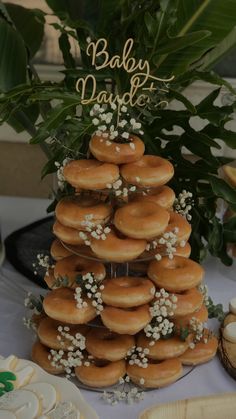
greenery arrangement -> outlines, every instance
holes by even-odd
[[[102,37],[107,39],[111,55],[119,53],[128,38],[134,38],[133,57],[149,60],[153,76],[164,78],[175,76],[174,80],[157,93],[152,93],[150,105],[144,108],[133,107],[134,118],[141,123],[144,133],[143,138],[147,152],[167,157],[175,165],[175,175],[172,185],[178,195],[183,189],[192,191],[194,203],[191,213],[193,233],[191,240],[193,260],[202,260],[208,252],[220,258],[223,263],[230,265],[232,261],[226,251],[227,242],[236,242],[236,216],[224,223],[217,217],[217,201],[220,197],[236,212],[236,191],[217,175],[219,168],[231,160],[215,156],[212,150],[221,148],[218,138],[229,147],[236,149],[236,134],[226,129],[225,125],[232,117],[236,101],[235,92],[231,85],[209,69],[236,45],[236,2],[232,0],[45,0],[59,20],[52,25],[60,32],[59,44],[64,60],[63,81],[59,83],[41,81],[31,61],[43,40],[45,14],[40,10],[29,10],[19,6],[0,3],[0,49],[1,53],[0,76],[0,123],[7,122],[18,132],[25,129],[32,135],[31,144],[40,144],[48,157],[48,161],[42,172],[42,177],[57,170],[55,162],[62,163],[66,157],[83,157],[87,152],[89,139],[95,128],[91,123],[90,106],[80,106],[80,96],[75,89],[76,79],[90,73],[96,78],[98,91],[108,88],[112,92],[126,92],[130,77],[121,69],[105,69],[96,72],[85,52],[88,38],[95,40]],[[198,79],[203,80],[215,86],[213,91],[195,107],[185,96],[184,89]],[[222,107],[214,105],[223,85],[230,91],[230,102]],[[70,51],[69,35],[73,37],[79,45],[81,52],[80,62],[76,62]],[[185,109],[177,111],[163,105],[155,106],[160,101],[180,101]],[[206,121],[204,128],[199,131],[192,129],[191,118],[197,116]],[[56,192],[56,198],[71,192],[66,185],[64,189]],[[189,151],[196,157],[193,161],[185,158],[184,149]],[[182,134],[178,135],[172,133],[174,127],[180,127]]]

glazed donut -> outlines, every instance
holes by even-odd
[[[134,201],[147,202],[153,202],[157,204],[166,209],[171,209],[175,200],[175,194],[173,190],[169,187],[165,185],[160,187],[150,189],[146,192],[143,192],[143,194],[137,195],[134,199]]]
[[[104,137],[94,134],[91,139],[89,145],[90,150],[93,156],[100,161],[105,162],[120,164],[134,162],[138,160],[143,156],[145,149],[144,143],[141,139],[136,136],[132,134],[129,138],[129,142],[125,143],[121,143],[114,141],[109,141],[109,136],[106,140]]]
[[[184,246],[180,246],[180,245],[176,247],[176,252],[174,254],[175,256],[179,256],[187,258],[189,258],[191,253],[191,247],[189,243],[187,241]]]
[[[160,261],[154,260],[150,263],[148,269],[147,273],[149,277],[158,287],[163,288],[168,291],[179,292],[185,291],[195,287],[200,284],[203,278],[204,271],[202,267],[197,263],[189,259],[179,256],[174,256],[173,259],[169,259],[166,255]]]
[[[137,342],[137,346],[144,348],[148,348],[149,352],[146,356],[148,358],[160,361],[164,360],[178,357],[182,354],[188,349],[189,345],[187,340],[182,340],[176,336],[166,339],[160,339],[153,344],[155,345],[150,346],[150,340],[151,339],[147,338],[143,333],[138,336]]]
[[[52,364],[49,358],[50,356],[50,349],[45,346],[38,341],[36,341],[33,345],[31,355],[32,361],[39,365],[42,368],[49,373],[54,375],[58,374],[62,374],[64,371],[64,367],[61,365],[57,367],[52,365]]]
[[[190,314],[184,316],[180,316],[173,319],[173,321],[177,329],[180,328],[182,328],[188,326],[193,318],[202,323],[206,322],[208,319],[208,311],[204,304],[200,307],[200,309]]]
[[[61,224],[57,219],[53,225],[53,232],[56,237],[65,243],[73,245],[77,245],[84,244],[84,240],[80,237],[80,231],[74,228],[68,227]]]
[[[121,360],[113,362],[98,360],[96,362],[92,363],[88,366],[83,365],[75,368],[75,372],[76,376],[82,383],[91,387],[105,387],[113,385],[118,382],[120,378],[124,376],[126,372],[126,364],[124,360]]]
[[[56,217],[59,221],[63,225],[77,229],[85,230],[86,228],[85,222],[87,217],[91,217],[89,221],[96,225],[100,224],[102,225],[106,223],[109,219],[111,215],[112,209],[110,205],[104,203],[100,203],[96,200],[90,197],[82,198],[78,196],[73,196],[71,197],[66,197],[59,201],[56,207],[55,211]]]
[[[175,229],[178,229],[175,234],[176,234],[178,242],[184,241],[188,241],[189,238],[191,234],[191,226],[185,218],[181,215],[173,211],[169,212],[170,216],[169,223],[165,231],[166,232],[175,232]]]
[[[218,345],[218,341],[216,337],[212,335],[213,336],[210,336],[207,343],[202,342],[196,343],[194,348],[192,349],[187,349],[179,358],[180,361],[185,365],[196,365],[201,364],[207,362],[212,359],[215,355],[217,350]]]
[[[75,288],[79,285],[76,284],[76,279],[78,275],[84,275],[90,272],[94,274],[95,279],[99,280],[99,281],[104,279],[106,275],[106,271],[104,265],[100,262],[91,261],[76,255],[73,255],[66,258],[60,260],[56,262],[54,269],[54,275],[56,279],[63,278],[67,278],[68,282],[68,286]]]
[[[144,305],[127,309],[114,307],[110,306],[106,306],[101,313],[101,318],[104,325],[109,329],[119,334],[126,334],[133,335],[137,333],[145,327],[151,320],[151,315],[149,310],[149,306],[146,304]]]
[[[116,210],[114,218],[114,224],[118,230],[129,237],[137,239],[150,239],[155,237],[159,235],[167,228],[170,216],[168,212],[157,204],[150,202],[132,202],[125,205]]]
[[[126,237],[122,238],[117,235],[114,231],[112,231],[106,235],[106,240],[101,240],[91,239],[91,248],[96,256],[107,261],[116,262],[124,262],[132,260],[138,257],[142,253],[144,252],[147,243],[146,240],[128,238]]]
[[[172,164],[167,160],[158,156],[150,155],[143,155],[139,160],[135,162],[122,165],[120,170],[121,176],[125,179],[127,183],[138,186],[143,187],[157,187],[161,186],[165,184],[173,177],[174,173],[174,169]]]
[[[145,388],[158,388],[163,387],[172,383],[178,380],[181,376],[183,371],[181,361],[177,358],[173,358],[171,359],[165,360],[159,363],[155,362],[156,361],[151,362],[149,361],[147,368],[142,368],[135,364],[133,365],[127,365],[127,373],[131,380],[136,384],[141,385]]]
[[[65,166],[63,171],[65,179],[69,183],[74,187],[87,190],[94,190],[107,188],[107,184],[111,184],[115,182],[119,177],[119,168],[117,165],[109,163],[103,163],[97,160],[91,159],[86,160],[75,160],[70,162]]]
[[[89,353],[93,356],[98,359],[104,359],[110,361],[117,361],[125,358],[127,354],[127,351],[131,349],[135,345],[135,341],[133,337],[129,335],[122,335],[114,333],[106,329],[96,328],[88,333],[86,337],[86,348]]]
[[[138,306],[145,304],[151,301],[155,292],[155,288],[152,282],[148,278],[134,277],[124,276],[106,280],[103,282],[104,288],[101,292],[101,297],[104,303],[111,306],[116,307],[126,308]]]
[[[40,323],[37,331],[38,337],[41,343],[46,346],[53,349],[57,350],[62,349],[68,351],[71,346],[73,346],[72,341],[65,337],[62,337],[59,332],[58,329],[60,326],[65,327],[68,329],[67,333],[74,337],[79,333],[85,336],[89,329],[89,327],[85,325],[72,325],[62,324],[58,321],[52,319],[46,316]]]
[[[96,311],[89,300],[85,299],[87,306],[82,308],[77,308],[76,303],[74,292],[72,289],[66,288],[59,288],[52,291],[45,296],[43,303],[43,307],[46,314],[53,319],[60,321],[64,323],[75,324],[84,324],[90,321],[96,317]]]
[[[65,257],[72,255],[72,252],[71,252],[67,249],[61,244],[60,240],[56,239],[52,242],[52,244],[50,249],[50,253],[53,259],[55,260],[59,260]]]
[[[174,318],[181,316],[191,315],[190,314],[194,315],[194,312],[200,309],[203,303],[204,297],[202,293],[195,288],[193,288],[182,292],[184,293],[175,294],[177,298],[176,307],[174,311]]]

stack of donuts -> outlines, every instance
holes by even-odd
[[[49,372],[57,374],[66,370],[66,363],[57,364],[57,359],[71,359],[76,352],[76,343],[82,335],[85,343],[81,362],[74,363],[75,376],[83,383],[92,387],[105,387],[115,384],[127,374],[133,382],[147,388],[158,388],[174,382],[181,377],[184,365],[194,365],[208,361],[214,356],[217,348],[217,340],[205,329],[196,342],[197,326],[190,328],[191,323],[204,325],[208,317],[203,294],[198,290],[203,278],[203,270],[199,264],[189,259],[191,250],[188,240],[191,233],[191,226],[182,215],[174,212],[173,205],[175,198],[174,192],[166,183],[175,175],[172,163],[160,157],[144,154],[144,143],[137,137],[131,134],[128,142],[108,141],[103,136],[93,135],[89,145],[91,158],[71,161],[64,168],[64,179],[76,189],[74,195],[63,198],[57,205],[55,212],[56,219],[53,228],[56,239],[51,246],[51,254],[56,264],[45,274],[45,280],[50,290],[43,302],[44,312],[37,326],[38,339],[33,348],[32,359]],[[159,314],[153,314],[158,304],[164,305],[162,295],[171,297],[176,303],[168,319],[172,326],[171,336],[160,333],[159,337],[147,333],[156,321],[160,323],[162,314],[165,325],[164,307]],[[170,254],[163,244],[170,233],[175,235],[175,253]],[[182,332],[189,329],[185,340]],[[59,331],[66,331],[61,338]],[[153,242],[159,243],[156,247],[152,247]]]

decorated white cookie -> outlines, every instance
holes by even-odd
[[[15,369],[18,359],[18,358],[13,355],[11,355],[6,358],[0,357],[0,371],[13,371]]]
[[[223,335],[225,339],[233,343],[236,343],[236,322],[232,322],[232,323],[227,324],[223,330]]]
[[[230,300],[229,305],[229,309],[231,313],[236,314],[236,297],[234,297],[234,298]]]
[[[6,410],[15,415],[17,419],[34,419],[38,417],[41,413],[41,409],[40,402],[37,396],[32,392],[28,390],[19,389],[5,394],[0,398],[0,409]]]
[[[15,414],[6,410],[1,410],[0,408],[0,418],[3,419],[17,419],[17,418]]]
[[[24,386],[28,384],[31,380],[32,377],[34,373],[34,368],[31,366],[27,366],[23,368],[15,371],[14,370],[14,375],[15,373],[17,379],[16,382],[15,388],[19,388]]]
[[[79,412],[74,405],[70,402],[61,402],[56,408],[56,409],[48,413],[48,415],[38,418],[40,419],[80,419],[80,414]]]
[[[51,384],[44,382],[37,382],[29,384],[28,385],[24,387],[24,389],[32,391],[36,394],[40,401],[42,406],[42,414],[44,415],[53,409],[56,405],[58,401],[59,396],[54,386]]]

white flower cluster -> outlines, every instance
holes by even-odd
[[[75,290],[75,294],[74,295],[77,302],[77,308],[82,308],[87,306],[87,302],[83,301],[82,294],[86,294],[87,297],[92,300],[92,304],[95,308],[97,314],[101,314],[100,313],[103,309],[101,294],[101,292],[104,288],[104,286],[102,283],[101,285],[96,281],[95,277],[92,273],[88,273],[82,276],[82,287],[78,286]]]
[[[204,284],[202,284],[198,286],[198,290],[202,293],[204,298],[203,302],[206,307],[209,305],[209,299],[208,290],[208,286]]]
[[[33,315],[34,314],[38,315],[42,313],[43,309],[42,302],[43,302],[43,298],[42,296],[38,297],[34,296],[30,291],[29,293],[28,291],[27,296],[24,300],[24,306],[29,309],[33,311]]]
[[[113,183],[112,184],[110,183],[106,185],[108,189],[109,189],[118,197],[124,197],[124,198],[128,196],[129,192],[135,192],[136,190],[136,186],[132,185],[131,186],[123,184],[123,180],[120,178]]]
[[[78,366],[82,365],[84,358],[83,352],[86,348],[85,341],[85,337],[79,333],[74,336],[69,333],[70,329],[68,326],[59,326],[58,331],[60,334],[56,337],[59,341],[63,342],[63,338],[67,339],[71,341],[71,345],[66,352],[62,349],[56,350],[51,349],[48,358],[52,366],[56,368],[61,368],[62,365],[65,368],[66,378],[71,378],[69,377],[74,376],[73,369]]]
[[[144,396],[144,392],[139,390],[136,386],[131,387],[130,380],[129,376],[125,376],[124,378],[120,378],[119,383],[129,385],[129,389],[127,390],[126,391],[125,387],[121,390],[115,390],[111,392],[108,392],[104,391],[102,397],[103,400],[107,403],[113,406],[120,402],[121,401],[125,401],[129,404],[143,400]]]
[[[127,107],[120,102],[118,106],[114,103],[110,103],[111,111],[108,111],[108,104],[106,108],[96,103],[92,108],[90,112],[90,116],[93,117],[92,123],[96,128],[96,134],[102,137],[106,140],[106,145],[108,146],[112,144],[112,141],[119,137],[122,140],[126,142],[131,141],[130,133],[137,133],[143,135],[144,133],[141,129],[141,123],[134,118],[126,119],[129,115]],[[135,145],[131,142],[130,143],[130,147],[135,149]],[[125,114],[125,116],[122,120],[121,113]],[[119,152],[119,148],[117,145],[117,152]]]
[[[184,190],[178,195],[179,196],[175,199],[174,206],[175,212],[176,212],[183,216],[189,221],[191,221],[192,217],[189,213],[191,211],[192,207],[194,204],[194,200],[192,199],[193,195],[191,192]]]
[[[204,324],[194,317],[192,317],[189,323],[189,332],[192,333],[193,333],[194,337],[193,336],[193,341],[189,343],[189,347],[192,349],[194,349],[196,343],[202,341],[205,343],[209,342],[208,341],[208,337],[206,336],[204,336]]]
[[[102,226],[101,224],[97,224],[97,226],[94,222],[90,221],[93,219],[93,214],[88,214],[85,216],[85,220],[81,222],[81,224],[89,234],[87,234],[83,231],[80,231],[79,234],[80,238],[84,241],[85,245],[89,246],[91,245],[90,236],[96,239],[97,240],[106,240],[107,236],[110,232],[111,231],[110,227],[106,226]]]
[[[155,342],[161,338],[161,336],[165,336],[173,333],[174,323],[170,321],[167,317],[174,315],[174,311],[176,308],[177,296],[173,294],[170,294],[163,288],[155,293],[156,300],[150,308],[150,313],[152,317],[151,321],[144,329],[145,334],[147,337],[152,339],[148,345],[153,346]]]
[[[34,319],[30,318],[23,317],[23,324],[27,329],[31,329],[31,330],[35,331],[37,330],[37,326],[33,320]]]
[[[64,168],[71,159],[69,158],[65,158],[62,163],[57,162],[57,161],[54,163],[57,169],[56,175],[57,174],[58,185],[59,189],[63,190],[64,189],[65,181],[66,183],[65,178],[63,172]]]
[[[177,235],[179,230],[176,226],[173,231],[168,232],[164,233],[163,234],[162,236],[153,240],[147,244],[146,249],[147,251],[151,251],[157,249],[158,251],[155,256],[156,260],[160,261],[162,258],[163,254],[168,256],[169,259],[173,259],[174,255],[176,251],[176,246],[178,241],[178,237]],[[184,247],[186,243],[183,239],[180,243],[180,247]]]
[[[148,364],[148,360],[147,355],[149,354],[149,350],[148,348],[144,348],[137,346],[133,346],[127,353],[128,362],[130,365],[134,365],[135,364],[142,368],[147,368]]]
[[[50,256],[42,254],[37,254],[37,262],[33,263],[32,265],[35,270],[34,271],[34,275],[37,275],[39,269],[44,268],[42,269],[46,269],[46,275],[50,275],[49,274],[48,272],[50,268],[54,268],[55,265],[51,265],[50,262]]]

